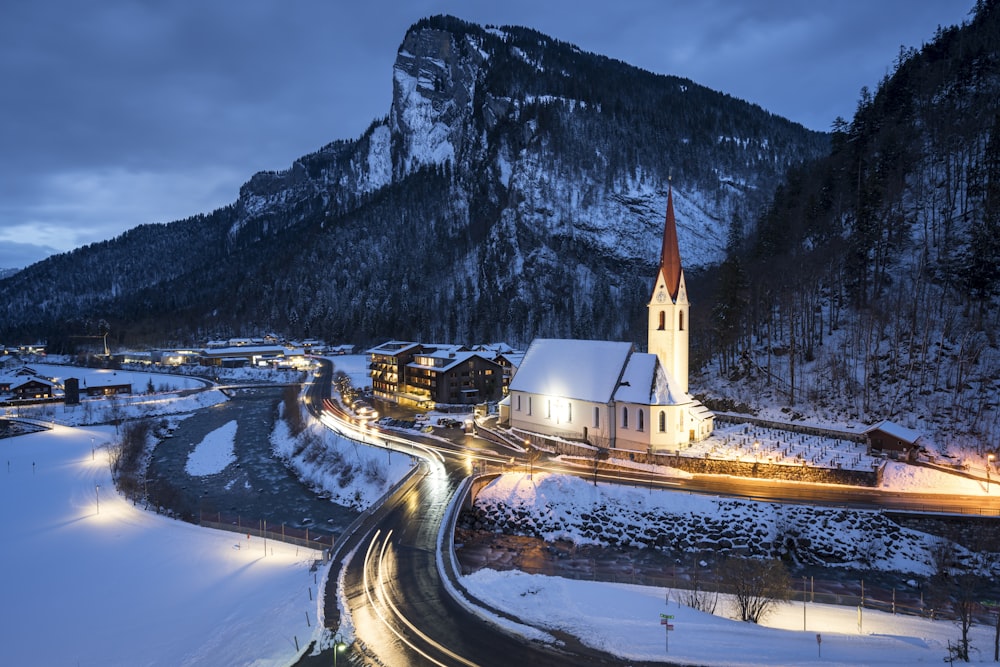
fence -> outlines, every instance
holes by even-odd
[[[794,578],[786,603],[813,603],[852,607],[938,620],[954,621],[958,618],[948,605],[936,608],[924,602],[922,591],[889,589],[878,587],[866,587],[863,579],[849,586],[855,586],[853,591],[836,592],[815,590],[812,578],[801,582]],[[519,562],[515,569],[531,574],[553,575],[569,579],[599,581],[640,585],[676,591],[686,591],[725,595],[732,594],[712,573],[697,580],[686,573],[663,574],[640,570],[633,567],[629,570],[620,567],[618,572],[598,571],[598,563],[592,558],[555,568],[551,564]],[[993,625],[997,620],[998,611],[977,603],[972,614],[978,625]],[[466,575],[477,569],[462,566],[462,574]]]
[[[247,520],[239,515],[235,517],[216,513],[213,521],[213,514],[201,515],[198,522],[200,526],[214,528],[228,531],[251,537],[263,538],[318,550],[325,550],[332,547],[334,540],[334,536],[315,532],[310,535],[309,527],[301,528],[281,524],[277,527],[268,525],[266,520],[260,519]]]

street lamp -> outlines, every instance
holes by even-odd
[[[531,443],[529,438],[525,438],[525,449],[529,464],[529,471],[528,480],[532,479],[533,467],[533,462],[531,448]]]
[[[95,485],[96,505],[97,513],[98,515],[100,510],[99,505],[99,488],[100,488],[99,484]]]
[[[339,634],[335,638],[334,649],[333,653],[334,657],[334,667],[336,667],[338,659],[338,654],[343,651],[347,648],[347,644],[342,641]]]

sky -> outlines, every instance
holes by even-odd
[[[938,28],[966,21],[973,1],[847,0],[834,4],[776,0],[750,2],[661,0],[580,0],[477,2],[462,0],[372,0],[365,2],[226,0],[204,3],[146,3],[112,0],[95,5],[64,0],[37,3],[9,2],[0,7],[0,77],[3,101],[0,128],[0,268],[21,268],[49,255],[113,237],[140,224],[170,222],[235,202],[241,185],[259,170],[284,170],[296,159],[334,140],[357,138],[372,121],[387,114],[391,100],[393,59],[407,29],[421,17],[447,13],[481,25],[520,25],[657,73],[680,76],[753,103],[816,130],[828,130],[835,117],[851,118],[862,86],[876,87],[903,46],[920,47]]]

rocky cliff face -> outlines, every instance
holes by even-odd
[[[767,201],[788,166],[826,151],[827,139],[756,107],[681,79],[650,74],[522,28],[483,28],[444,16],[418,22],[405,36],[394,67],[392,107],[357,140],[333,142],[282,171],[255,174],[242,188],[237,203],[203,221],[206,238],[224,237],[220,245],[186,250],[212,259],[164,266],[120,282],[117,293],[100,277],[70,296],[53,283],[48,287],[49,322],[78,318],[82,298],[124,332],[141,320],[145,329],[182,339],[194,329],[249,334],[275,330],[364,343],[392,336],[461,341],[503,339],[522,344],[537,335],[629,338],[641,319],[658,252],[668,180],[672,177],[683,263],[688,270],[719,260],[732,221],[749,220]],[[10,314],[11,329],[25,329],[46,319],[29,310]],[[137,252],[116,238],[110,248]],[[183,310],[183,324],[166,312]],[[0,295],[16,285],[0,282]]]

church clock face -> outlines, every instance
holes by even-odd
[[[665,291],[661,290],[657,292],[656,297],[656,301],[660,303],[664,303],[667,299],[667,295]]]

